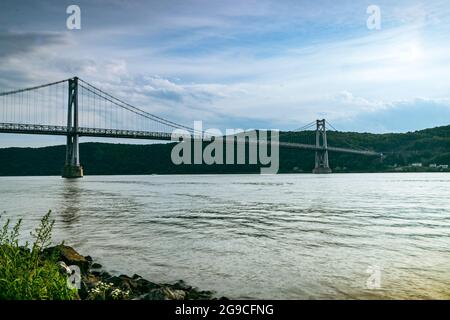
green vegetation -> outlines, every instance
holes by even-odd
[[[429,164],[450,164],[450,126],[445,126],[420,131],[404,133],[377,134],[346,132],[328,132],[328,142],[330,146],[337,146],[351,148],[357,148],[382,152],[387,156],[382,160],[378,157],[338,153],[329,153],[330,165],[334,172],[372,172],[395,171],[437,171],[441,170],[428,168]],[[259,165],[173,165],[170,156],[173,143],[168,143],[141,145],[112,144],[98,143],[82,143],[80,147],[80,157],[86,175],[121,174],[176,174],[221,173],[259,173]],[[0,149],[0,176],[53,175],[60,175],[63,166],[65,154],[65,145],[41,148],[10,148]],[[280,153],[280,173],[303,172],[311,172],[314,165],[314,151],[281,148]],[[293,142],[311,143],[314,132],[282,133],[281,140]],[[424,167],[420,168],[413,168],[408,165],[417,162],[422,163]]]
[[[31,234],[35,241],[30,245],[27,241],[24,246],[20,246],[19,241],[21,223],[21,219],[12,227],[11,222],[8,218],[0,232],[0,300],[70,300],[76,298],[76,290],[69,289],[67,285],[67,278],[60,271],[55,257],[44,256],[43,251],[50,243],[52,230],[54,221],[50,220],[50,215],[50,210],[42,219],[40,225]]]

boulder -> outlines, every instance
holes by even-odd
[[[81,255],[75,250],[71,246],[59,245],[57,246],[44,249],[44,255],[54,257],[58,260],[62,261],[68,266],[77,265],[84,274],[89,268],[89,261],[85,257]]]
[[[186,292],[182,290],[177,290],[165,288],[167,289],[167,296],[169,300],[185,300],[187,295],[187,293]]]
[[[145,293],[150,291],[151,290],[156,289],[161,287],[161,285],[154,283],[142,278],[140,278],[136,280],[137,286],[137,291],[140,293]]]
[[[139,297],[140,300],[167,300],[166,297],[166,295],[163,289],[161,288],[157,288],[159,289],[155,289],[151,290],[147,293]]]
[[[105,271],[99,270],[92,270],[90,273],[94,275],[103,281],[108,282],[108,278],[109,280],[112,276],[112,275]]]
[[[119,275],[121,276],[116,276],[110,277],[107,281],[111,283],[116,287],[126,291],[137,292],[138,290],[138,283],[133,279],[125,275]]]
[[[86,286],[90,289],[94,287],[101,281],[98,277],[91,273],[92,274],[88,274],[82,277],[82,281],[86,284]]]
[[[188,291],[186,299],[189,300],[209,300],[213,298],[214,292],[205,290],[206,291],[198,291],[197,289],[193,288],[192,290]]]
[[[186,292],[182,290],[176,290],[170,289],[166,287],[162,287],[160,288],[152,289],[147,293],[141,296],[140,297],[141,300],[184,300],[186,297]]]
[[[170,286],[170,287],[174,289],[181,290],[189,291],[193,289],[193,287],[188,285],[182,280],[178,280],[177,282]]]
[[[86,299],[89,294],[89,290],[90,290],[96,286],[100,280],[101,279],[91,273],[88,273],[82,277],[81,287],[79,291],[78,292],[81,299]]]

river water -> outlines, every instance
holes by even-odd
[[[156,282],[170,282],[181,279],[201,289],[211,289],[222,295],[232,298],[319,299],[400,298],[450,298],[450,173],[395,173],[391,174],[267,175],[88,176],[78,180],[65,180],[58,177],[0,177],[0,198],[2,217],[24,218],[24,234],[31,230],[46,211],[52,209],[55,220],[54,241],[64,240],[83,254],[90,255],[113,273],[138,274]]]

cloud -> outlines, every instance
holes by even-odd
[[[338,129],[346,128],[350,131],[359,131],[383,133],[390,132],[399,132],[414,131],[437,126],[449,125],[450,113],[450,98],[441,98],[433,99],[416,97],[408,100],[403,100],[381,103],[376,103],[381,106],[375,109],[357,113],[350,119],[343,118],[334,120]]]
[[[5,57],[30,51],[38,47],[61,43],[65,40],[61,35],[57,33],[41,32],[0,32],[0,58],[5,58]]]

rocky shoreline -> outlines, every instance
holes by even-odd
[[[112,275],[103,269],[102,265],[96,262],[89,256],[83,256],[71,247],[62,244],[57,246],[47,248],[43,251],[44,256],[53,258],[57,260],[60,267],[61,272],[65,273],[73,278],[73,272],[68,266],[78,266],[81,274],[77,275],[81,281],[79,283],[78,297],[82,300],[216,300],[213,291],[203,291],[188,285],[184,281],[180,280],[172,284],[164,284],[152,282],[136,274],[131,277],[123,274],[118,276]],[[227,299],[223,297],[219,299]]]

